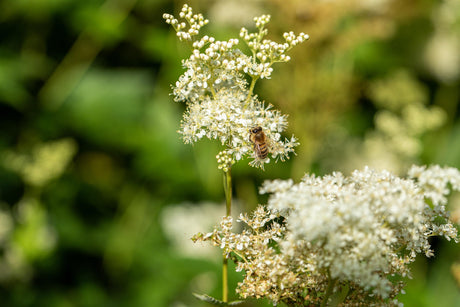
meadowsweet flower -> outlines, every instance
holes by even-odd
[[[22,176],[25,182],[33,186],[40,187],[45,185],[52,180],[62,175],[75,153],[77,148],[75,141],[71,139],[62,139],[37,145],[32,150],[30,155],[12,152],[8,152],[4,155],[2,163],[8,168],[17,172]]]
[[[398,177],[387,171],[377,171],[367,168],[361,171],[354,171],[348,178],[339,172],[321,177],[306,175],[300,183],[294,184],[292,180],[278,180],[266,182],[261,189],[261,193],[271,193],[266,208],[260,207],[250,216],[242,214],[239,220],[248,226],[241,234],[231,233],[231,227],[218,227],[203,240],[216,244],[225,241],[222,246],[227,254],[236,258],[238,269],[245,271],[246,275],[237,290],[242,297],[265,297],[275,302],[317,304],[328,298],[324,296],[328,288],[345,294],[343,304],[347,306],[357,302],[373,305],[396,306],[400,304],[395,297],[403,290],[403,282],[389,276],[410,277],[409,264],[414,261],[417,254],[423,253],[429,258],[433,253],[428,238],[434,235],[440,235],[458,243],[457,231],[450,221],[445,206],[450,187],[454,190],[460,191],[460,173],[457,169],[437,166],[425,167],[413,167],[409,170],[407,178]]]
[[[369,87],[368,95],[378,109],[374,119],[375,129],[367,133],[363,143],[358,147],[350,151],[349,161],[345,167],[343,163],[336,166],[345,171],[354,169],[353,165],[368,165],[374,168],[389,170],[398,174],[403,174],[415,161],[419,160],[423,147],[422,136],[431,134],[445,124],[447,117],[446,113],[441,107],[428,105],[428,89],[407,71],[398,71],[385,78],[373,81]],[[347,145],[356,147],[356,143],[348,141]]]
[[[460,2],[453,0],[448,1],[443,1],[431,14],[433,26],[432,36],[428,41],[423,53],[425,62],[427,67],[438,80],[445,83],[452,83],[459,80],[460,76],[460,35],[458,25],[460,21]]]
[[[171,246],[178,254],[186,257],[214,259],[218,255],[218,251],[211,248],[212,247],[198,246],[190,241],[190,237],[201,229],[212,229],[216,220],[222,216],[222,209],[220,204],[208,202],[194,203],[185,202],[180,204],[167,206],[162,210],[160,217],[160,221],[166,237],[170,240]]]
[[[251,33],[244,27],[240,32],[240,37],[250,49],[251,54],[247,55],[237,48],[240,41],[237,37],[224,41],[219,41],[207,35],[196,39],[201,27],[209,22],[200,14],[194,14],[189,6],[185,5],[179,16],[183,22],[166,13],[163,18],[175,29],[180,40],[189,41],[192,49],[190,57],[183,61],[184,72],[173,87],[174,100],[186,102],[187,108],[179,131],[185,143],[193,143],[204,137],[219,140],[225,149],[217,155],[219,168],[226,170],[234,163],[249,155],[255,158],[249,165],[262,168],[270,159],[260,159],[254,152],[254,147],[249,138],[249,129],[260,126],[267,137],[267,145],[272,158],[276,160],[288,158],[298,144],[296,138],[282,139],[281,135],[287,127],[287,118],[269,104],[265,105],[253,92],[255,83],[258,79],[269,78],[273,70],[272,65],[278,62],[287,62],[291,58],[285,54],[296,45],[308,39],[308,35],[303,33],[296,35],[292,32],[284,33],[284,43],[278,43],[263,38],[267,33],[265,27],[270,18],[267,14],[253,19],[259,32]]]
[[[190,104],[181,123],[181,128],[179,132],[183,137],[185,143],[193,143],[204,137],[218,140],[228,148],[219,154],[232,158],[228,161],[238,161],[242,159],[246,156],[253,156],[253,145],[249,139],[249,128],[261,126],[269,141],[267,145],[270,146],[270,151],[273,158],[282,160],[289,158],[288,154],[294,151],[297,141],[295,137],[288,139],[282,139],[281,134],[285,129],[287,125],[286,115],[282,115],[278,110],[273,110],[271,105],[266,107],[254,97],[245,107],[245,96],[240,92],[233,89],[222,89],[217,93],[214,99],[207,97],[199,103]],[[262,164],[267,161],[255,158],[254,163],[261,162]]]

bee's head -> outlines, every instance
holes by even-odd
[[[250,129],[250,133],[251,133],[255,134],[260,132],[261,130],[262,132],[262,129],[259,125],[258,127],[255,127]]]

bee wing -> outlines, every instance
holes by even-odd
[[[256,143],[254,143],[253,146],[253,150],[254,158],[258,158],[260,154],[261,150],[260,145]]]
[[[272,152],[272,151],[276,146],[276,142],[275,142],[270,138],[267,136],[266,139],[266,145],[269,151]]]
[[[269,139],[267,139],[267,145],[269,149],[270,152],[272,153],[283,149],[283,147],[277,142],[273,140]]]

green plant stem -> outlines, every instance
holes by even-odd
[[[224,302],[228,302],[228,259],[224,253],[223,257],[223,261],[222,278],[223,285],[222,292],[222,301]]]
[[[226,215],[231,216],[232,189],[231,170],[231,165],[228,169],[224,174],[224,187],[226,202]],[[222,302],[228,302],[228,259],[224,252],[223,259],[222,280],[222,284],[223,290],[222,288],[223,297]]]
[[[232,192],[232,184],[231,171],[231,167],[230,165],[228,169],[225,173],[224,171],[224,183],[225,189],[224,187],[225,192],[226,204],[226,215],[229,216],[231,215]]]
[[[251,99],[252,95],[255,85],[256,81],[258,80],[258,76],[253,76],[252,79],[249,90],[248,95],[248,96],[245,102],[244,108],[245,110],[248,106]]]

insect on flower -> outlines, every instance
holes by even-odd
[[[267,143],[269,143],[269,140],[263,131],[262,127],[259,126],[257,127],[252,128],[249,130],[250,134],[249,139],[251,143],[253,143],[254,152],[258,159],[266,159],[269,152],[269,147],[268,149]]]

